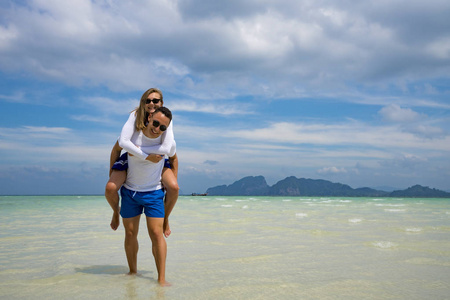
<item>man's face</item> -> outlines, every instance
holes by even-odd
[[[163,113],[159,112],[156,112],[158,113],[152,115],[149,119],[148,130],[148,134],[153,138],[159,137],[168,127],[170,122],[169,118],[166,117]]]

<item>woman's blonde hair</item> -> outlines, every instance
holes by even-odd
[[[146,91],[143,94],[141,98],[139,106],[135,110],[136,118],[135,125],[136,131],[139,131],[145,128],[148,121],[148,118],[149,114],[145,109],[146,102],[148,98],[148,96],[152,93],[157,93],[160,95],[161,103],[161,107],[163,104],[163,95],[161,91],[159,89],[155,88],[151,88]]]

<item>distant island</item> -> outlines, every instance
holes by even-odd
[[[270,187],[263,176],[249,176],[241,179],[228,186],[224,185],[208,188],[205,194],[212,196],[332,196],[359,197],[400,197],[423,198],[450,198],[450,193],[440,190],[419,185],[415,185],[404,190],[398,190],[391,192],[382,191],[366,187],[354,189],[347,185],[339,183],[334,183],[326,180],[298,178],[291,176],[284,179]]]

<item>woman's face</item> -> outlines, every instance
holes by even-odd
[[[163,100],[162,102],[161,97],[158,92],[154,92],[148,95],[145,106],[145,110],[150,114],[151,114],[158,108],[162,106],[163,106]],[[153,103],[156,102],[158,103]]]

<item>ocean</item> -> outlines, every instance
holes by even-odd
[[[167,239],[168,247],[166,278],[173,286],[163,288],[158,286],[150,240],[146,231],[145,218],[141,218],[139,238],[140,246],[138,261],[139,276],[127,276],[128,268],[123,247],[124,233],[122,225],[115,233],[109,227],[112,211],[103,196],[0,196],[0,299],[409,299],[450,299],[450,199],[345,198],[259,197],[203,197],[181,196],[171,216],[172,235]]]

